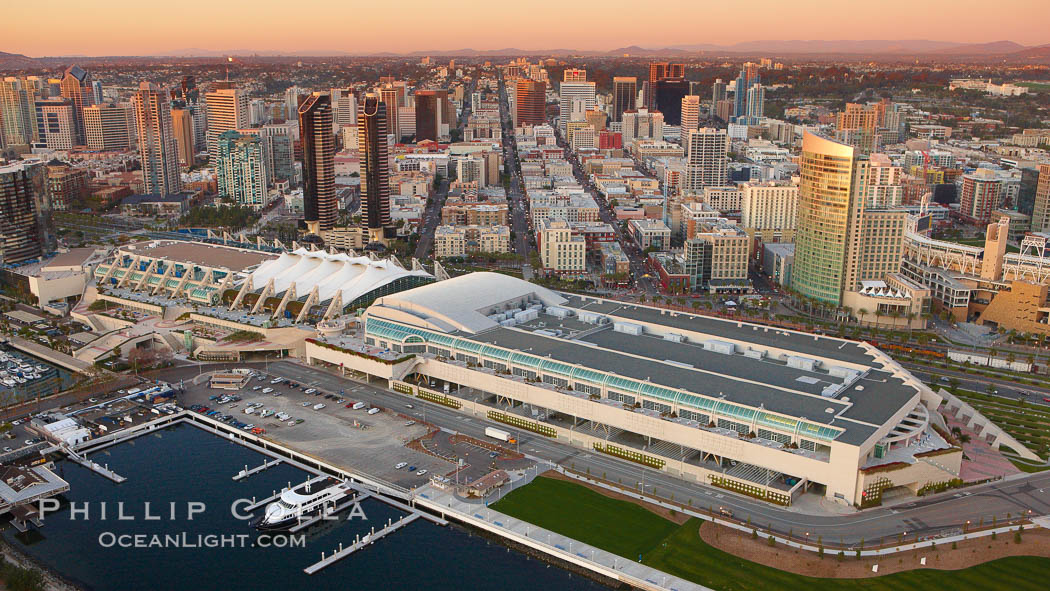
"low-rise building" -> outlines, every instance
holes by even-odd
[[[633,219],[628,221],[628,228],[631,235],[640,249],[644,250],[649,249],[662,250],[670,246],[671,229],[661,220],[645,218],[643,219]]]

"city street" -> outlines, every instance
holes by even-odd
[[[530,255],[529,245],[533,243],[528,216],[528,205],[524,196],[519,164],[513,123],[509,110],[506,85],[502,74],[499,74],[499,102],[502,127],[502,141],[504,149],[504,171],[511,176],[507,195],[511,227],[515,236],[513,246],[514,252],[525,257]]]

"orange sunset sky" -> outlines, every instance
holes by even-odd
[[[743,2],[702,0],[590,0],[586,2],[569,0],[481,1],[395,0],[363,2],[359,0],[183,0],[162,3],[155,0],[50,1],[45,3],[11,1],[4,7],[0,21],[0,50],[35,57],[53,55],[148,55],[194,48],[219,51],[240,50],[300,52],[404,52],[427,50],[522,48],[527,49],[610,49],[631,45],[647,47],[703,43],[730,44],[743,41],[785,39],[927,39],[971,43],[1010,40],[1027,45],[1050,44],[1050,0],[998,0],[989,3],[970,0],[748,0]]]

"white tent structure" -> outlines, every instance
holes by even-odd
[[[263,289],[274,297],[281,296],[294,288],[293,300],[308,296],[316,303],[328,301],[338,297],[346,305],[358,298],[403,278],[417,277],[422,280],[433,280],[434,276],[418,267],[408,271],[394,259],[375,259],[368,256],[352,256],[342,253],[333,254],[322,250],[310,251],[300,248],[292,252],[285,253],[276,259],[261,264],[249,277],[253,290]]]

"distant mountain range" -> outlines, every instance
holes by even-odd
[[[186,48],[144,57],[214,58],[227,56],[298,57],[336,56],[389,57],[441,56],[460,57],[541,55],[556,57],[579,56],[595,57],[628,55],[632,56],[683,57],[700,54],[729,55],[733,54],[804,55],[881,55],[898,56],[919,55],[929,57],[976,57],[999,56],[1023,60],[1050,59],[1050,45],[1026,46],[1007,40],[985,43],[965,43],[925,40],[763,40],[743,42],[729,45],[703,44],[684,44],[653,48],[630,46],[608,50],[546,49],[524,49],[511,47],[498,49],[480,50],[469,48],[445,50],[416,51],[405,53],[378,52],[370,53],[328,50],[305,50],[290,52],[244,49],[213,50],[197,48]],[[16,69],[49,66],[63,59],[74,59],[70,56],[31,58],[24,55],[0,52],[0,69]]]

